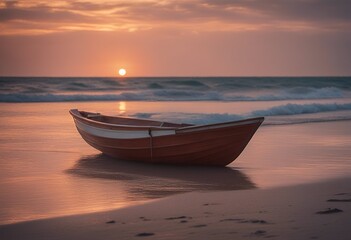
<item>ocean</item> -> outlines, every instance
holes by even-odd
[[[38,219],[103,211],[140,204],[176,194],[198,191],[220,191],[268,188],[300,184],[351,175],[351,77],[180,77],[96,78],[0,77],[0,224],[7,224]],[[106,114],[153,119],[182,123],[203,124],[230,121],[253,117],[264,116],[265,121],[241,155],[226,168],[207,168],[163,166],[126,163],[106,157],[85,143],[77,132],[68,111],[73,108]]]
[[[282,124],[309,121],[330,121],[350,118],[350,114],[343,111],[351,111],[351,77],[160,77],[118,78],[80,78],[16,77],[0,77],[0,102],[5,103],[63,102],[95,102],[99,101],[122,102],[121,107],[127,102],[137,102],[141,104],[154,102],[169,105],[183,105],[179,102],[188,102],[192,105],[202,106],[204,102],[212,102],[211,106],[204,110],[201,106],[201,111],[182,111],[182,107],[178,108],[171,107],[168,111],[157,112],[153,111],[129,111],[117,112],[121,115],[181,122],[187,122],[195,124],[202,124],[227,121],[259,116],[276,117],[265,124]],[[300,118],[296,116],[306,114],[315,114],[315,117]],[[213,103],[228,107],[218,109]]]

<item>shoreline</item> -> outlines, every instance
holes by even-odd
[[[258,237],[281,239],[346,239],[351,233],[349,218],[349,214],[351,210],[351,178],[338,178],[313,183],[271,188],[216,192],[193,192],[175,195],[143,204],[110,211],[22,222],[0,226],[0,236],[4,239],[128,239],[142,237],[149,239],[243,239]],[[328,210],[328,208],[344,211],[321,214],[316,213]]]

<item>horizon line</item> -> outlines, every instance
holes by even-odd
[[[287,78],[306,77],[351,77],[351,75],[259,75],[224,75],[207,75],[209,76],[202,75],[198,75],[190,76],[192,75],[184,76],[165,75],[145,76],[91,76],[53,76],[39,75],[35,76],[27,75],[3,75],[5,76],[0,76],[0,78],[16,78],[20,77],[29,78],[117,78],[121,79],[130,78],[216,78],[214,77],[223,78],[240,78],[238,77],[245,78],[280,78],[285,77]]]

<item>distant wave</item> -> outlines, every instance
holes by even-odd
[[[247,115],[248,116],[253,116],[251,117],[260,116],[272,116],[293,115],[302,114],[327,112],[334,111],[351,110],[351,103],[339,104],[335,103],[331,104],[322,104],[315,103],[311,104],[289,104],[278,106],[263,110],[258,110],[254,111]]]
[[[351,77],[297,77],[295,78],[279,77],[173,77],[127,78],[123,80],[116,78],[83,78],[13,77],[0,77],[0,102],[49,102],[72,101],[112,101],[116,100],[151,101],[269,101],[309,99],[322,99],[343,98],[351,96]]]
[[[138,113],[131,115],[131,117],[144,118],[182,123],[200,124],[208,124],[240,120],[246,118],[251,118],[264,116],[265,117],[290,116],[311,113],[319,113],[336,111],[351,110],[351,103],[339,104],[319,104],[288,104],[261,110],[254,111],[241,115],[224,113],[224,114],[181,113],[177,112],[171,113]],[[327,118],[305,118],[307,119],[300,118],[296,119],[290,118],[286,118],[280,121],[266,121],[266,124],[280,124],[301,123],[315,121],[313,122],[324,121],[330,121],[351,119],[351,116],[339,115],[334,115]]]
[[[322,88],[318,89],[304,88],[284,90],[280,90],[273,94],[263,94],[255,96],[250,96],[250,93],[246,93],[246,95],[225,91],[224,92],[208,90],[195,90],[187,89],[183,90],[175,89],[164,89],[154,86],[154,90],[123,91],[119,93],[100,94],[90,94],[82,92],[70,94],[42,93],[44,92],[33,93],[34,89],[30,92],[14,93],[0,93],[0,102],[56,102],[79,101],[129,101],[127,100],[134,101],[268,101],[291,100],[324,99],[343,98],[344,94],[340,89],[334,88]]]
[[[253,97],[248,100],[255,101],[264,101],[285,100],[296,100],[303,99],[301,100],[314,99],[322,99],[341,98],[343,97],[343,93],[340,89],[332,87],[322,88],[304,88],[298,87],[300,88],[293,88],[285,90],[281,90],[281,91],[275,94],[266,95],[262,95],[257,97]]]
[[[81,101],[105,101],[132,100],[139,101],[144,99],[137,95],[132,93],[124,93],[120,94],[104,94],[100,95],[78,94],[71,95],[57,94],[0,94],[0,102],[58,102]]]

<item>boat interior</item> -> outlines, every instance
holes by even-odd
[[[88,119],[104,123],[120,125],[143,126],[165,127],[168,128],[170,127],[175,128],[179,128],[192,126],[194,125],[188,124],[180,124],[167,122],[163,122],[151,120],[143,119],[128,118],[122,117],[106,116],[99,113],[93,113],[89,112],[79,111],[80,115]]]

